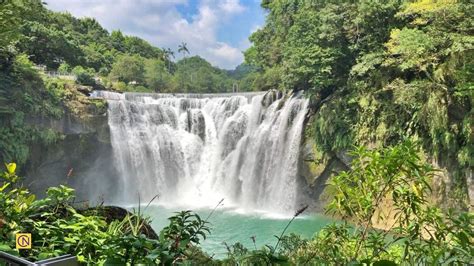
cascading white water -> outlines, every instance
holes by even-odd
[[[283,213],[293,211],[296,207],[298,193],[297,168],[304,120],[307,110],[308,101],[300,97],[281,97],[278,92],[229,94],[151,94],[129,93],[122,94],[98,91],[93,96],[107,99],[110,132],[116,167],[120,175],[117,181],[116,201],[124,203],[137,202],[139,193],[142,200],[147,200],[158,194],[160,203],[189,206],[213,206],[222,198],[228,203],[245,209],[260,210]]]

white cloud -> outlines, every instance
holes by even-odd
[[[239,0],[225,0],[220,2],[219,7],[223,10],[228,13],[239,13],[245,10],[245,9],[239,2]]]
[[[209,56],[208,60],[213,64],[218,64],[220,63],[226,65],[232,65],[236,63],[234,62],[242,62],[243,60],[242,51],[237,48],[231,46],[225,43],[218,43],[218,47],[210,47],[208,51]]]
[[[134,1],[124,0],[104,0],[100,1],[86,0],[46,0],[50,9],[62,11],[66,10],[75,16],[82,17],[95,17],[107,30],[119,29],[127,34],[139,36],[159,47],[169,47],[175,50],[181,42],[186,42],[192,55],[199,55],[208,60],[213,64],[222,68],[231,69],[243,61],[243,56],[241,52],[242,47],[235,47],[219,40],[217,35],[218,29],[234,16],[244,11],[245,7],[237,0],[203,0],[197,6],[197,13],[187,20],[178,10],[176,5],[191,5],[187,0],[138,0]]]

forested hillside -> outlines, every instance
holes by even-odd
[[[253,46],[245,52],[246,62],[264,69],[260,79],[266,80],[267,86],[288,90],[305,90],[310,95],[314,114],[311,129],[318,150],[327,156],[348,149],[354,145],[385,146],[396,144],[407,138],[419,141],[430,158],[438,167],[445,168],[451,173],[452,179],[446,181],[451,198],[457,198],[455,205],[466,202],[467,197],[466,178],[472,179],[472,168],[474,164],[474,113],[472,107],[474,99],[474,6],[471,1],[433,1],[429,0],[415,1],[390,0],[386,1],[263,1],[262,6],[268,13],[265,26],[250,37]]]
[[[214,67],[203,59],[196,56],[189,58],[191,47],[184,43],[178,47],[157,48],[137,37],[124,35],[119,29],[109,32],[105,29],[93,18],[76,18],[68,13],[53,12],[47,9],[47,3],[32,0],[24,1],[12,1],[2,3],[2,21],[4,28],[2,34],[9,38],[2,38],[3,51],[13,58],[15,54],[26,54],[28,59],[37,65],[45,66],[49,70],[57,70],[83,76],[100,77],[106,87],[122,90],[140,90],[170,92],[184,92],[188,91],[203,92],[208,92],[211,84],[213,90],[223,92],[232,90],[233,83],[239,83],[238,79],[231,78],[226,71]],[[184,55],[177,65],[174,60],[178,53]],[[81,80],[88,85],[93,85],[91,78]],[[203,80],[212,83],[204,85]],[[252,87],[245,87],[244,90],[250,90]]]
[[[46,3],[36,0],[9,0],[0,2],[0,161],[15,161],[21,164],[27,161],[31,143],[43,143],[47,145],[62,137],[50,129],[40,130],[25,123],[28,118],[41,116],[56,119],[64,117],[65,113],[77,116],[90,111],[89,105],[95,106],[84,96],[93,89],[105,89],[119,91],[164,92],[230,92],[238,83],[241,90],[252,90],[253,83],[241,83],[243,78],[249,73],[256,70],[250,69],[236,76],[230,71],[218,69],[199,56],[189,56],[191,48],[184,43],[176,48],[158,48],[137,37],[125,35],[118,30],[109,32],[105,29],[93,18],[75,18],[71,14],[49,11]],[[44,73],[50,72],[77,77],[75,81],[54,78]],[[177,53],[182,53],[183,59],[175,62]],[[95,108],[99,111],[102,106]]]

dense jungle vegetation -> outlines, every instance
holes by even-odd
[[[236,243],[228,245],[228,257],[219,261],[201,251],[198,244],[213,228],[207,221],[191,212],[181,212],[170,218],[170,224],[156,236],[146,235],[144,229],[147,220],[138,212],[110,222],[97,208],[92,210],[74,202],[74,190],[63,186],[49,189],[45,199],[36,199],[22,184],[14,163],[6,164],[6,170],[0,177],[0,250],[37,260],[68,253],[76,255],[81,262],[91,264],[166,264],[183,263],[227,265],[282,264],[341,265],[449,264],[457,265],[474,263],[474,228],[466,178],[474,166],[474,116],[472,108],[474,97],[474,4],[467,0],[376,0],[262,1],[262,7],[268,12],[265,25],[250,37],[252,45],[245,53],[246,63],[231,72],[216,68],[198,56],[189,57],[189,51],[184,42],[178,49],[185,57],[174,63],[172,49],[154,47],[140,38],[125,35],[118,31],[108,32],[92,18],[77,19],[68,14],[50,11],[38,0],[8,0],[0,2],[0,161],[23,163],[27,162],[31,143],[50,144],[63,137],[52,130],[38,129],[27,123],[28,117],[41,116],[58,119],[69,113],[80,116],[79,105],[92,105],[97,112],[105,106],[100,102],[90,102],[77,88],[83,86],[121,91],[178,92],[230,92],[235,82],[243,90],[265,90],[277,88],[288,91],[304,90],[311,101],[312,115],[307,131],[323,158],[353,149],[352,169],[331,179],[329,186],[333,198],[327,209],[328,213],[342,219],[340,223],[328,226],[309,240],[282,233],[275,244],[253,250]],[[15,251],[15,232],[33,233],[33,250]],[[75,82],[48,77],[38,66],[78,77]],[[452,178],[433,187],[438,172],[432,164],[449,172]],[[373,220],[391,221],[387,231],[372,230]],[[379,212],[377,206],[389,201],[391,215]],[[441,209],[433,205],[433,201],[443,202]]]
[[[449,191],[451,196],[440,200],[455,206],[468,206],[466,178],[474,165],[474,112],[472,108],[474,99],[474,3],[466,0],[430,0],[408,1],[395,0],[379,1],[262,1],[262,6],[268,13],[265,26],[250,36],[253,46],[244,53],[247,63],[263,69],[264,88],[278,88],[288,90],[305,90],[312,99],[314,114],[311,133],[316,141],[316,148],[325,155],[336,154],[354,145],[381,146],[393,145],[407,138],[419,140],[429,159],[440,167],[447,168],[453,177],[449,186],[436,188],[443,194]]]

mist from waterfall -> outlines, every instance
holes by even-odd
[[[231,205],[250,210],[262,210],[280,213],[288,213],[294,211],[296,207],[299,188],[298,173],[298,161],[304,121],[307,110],[308,101],[302,97],[292,96],[284,96],[275,90],[265,93],[215,94],[169,94],[117,93],[98,91],[93,96],[108,99],[108,115],[115,166],[119,173],[115,186],[113,202],[124,204],[137,202],[139,193],[142,202],[149,200],[155,195],[159,195],[159,203],[175,206],[213,206],[223,197],[227,206]]]

